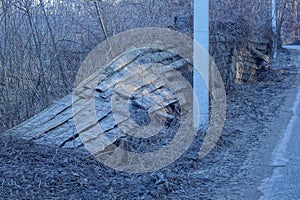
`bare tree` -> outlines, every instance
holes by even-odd
[[[286,3],[285,12],[285,13],[282,19],[281,35],[282,43],[286,44],[291,43],[295,41],[300,40],[300,1],[298,0],[291,0]]]
[[[77,71],[87,54],[97,45],[108,37],[118,33],[132,28],[153,26],[162,27],[173,26],[174,16],[179,15],[191,15],[190,1],[179,0],[175,1],[161,0],[163,1],[147,0],[111,0],[105,1],[95,0],[80,1],[76,0],[64,1],[40,0],[0,0],[0,119],[0,130],[9,128],[25,120],[49,105],[54,101],[71,92]]]

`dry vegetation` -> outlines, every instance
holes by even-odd
[[[64,198],[75,199],[94,198],[109,199],[230,199],[245,199],[257,195],[257,182],[264,176],[260,162],[261,156],[271,141],[267,140],[274,135],[274,131],[265,126],[278,118],[280,106],[286,97],[288,89],[295,85],[297,73],[295,67],[299,60],[292,60],[296,52],[286,52],[278,53],[278,61],[272,64],[273,69],[260,73],[257,80],[251,84],[234,84],[227,96],[228,111],[224,130],[217,145],[205,159],[201,160],[196,155],[203,141],[203,134],[199,134],[190,148],[180,159],[168,167],[156,172],[144,174],[120,173],[102,165],[81,149],[62,149],[51,146],[42,145],[5,135],[0,141],[0,184],[0,197],[9,199],[21,198],[52,199]],[[178,28],[174,22],[174,16],[183,16],[192,17],[192,1],[180,0],[135,0],[79,1],[57,1],[51,5],[48,0],[0,0],[0,132],[22,122],[60,98],[71,92],[77,70],[87,54],[100,42],[113,35],[132,28],[153,26]],[[262,0],[211,0],[210,9],[210,33],[214,36],[223,36],[232,40],[233,44],[240,48],[245,47],[253,38],[272,38],[271,23],[270,1]],[[285,13],[287,0],[278,0],[278,12]],[[192,24],[182,31],[192,35]],[[276,37],[281,38],[281,28],[277,30]],[[285,29],[284,16],[279,19]]]
[[[286,1],[282,4],[280,4],[285,6],[281,6],[281,12],[279,12],[279,15],[282,16],[282,32],[281,30],[282,36],[282,43],[284,44],[288,44],[300,39],[300,1],[298,0],[294,0],[290,1]]]
[[[77,70],[87,54],[98,44],[108,37],[131,28],[152,26],[167,27],[178,30],[174,21],[175,16],[185,16],[192,19],[192,1],[178,0],[163,0],[159,1],[153,0],[110,0],[104,1],[98,0],[80,1],[76,0],[66,1],[34,0],[0,0],[0,131],[10,128],[32,116],[58,99],[71,92]],[[237,46],[244,47],[252,38],[272,38],[271,23],[272,18],[270,8],[271,1],[233,0],[215,0],[210,2],[210,34],[229,37]],[[287,38],[295,38],[299,31],[299,16],[295,17],[289,21],[297,20],[298,23],[288,23],[287,16],[299,12],[299,1],[278,0],[278,22],[279,26],[278,34],[280,39],[281,25],[288,31],[289,36],[283,35]],[[192,37],[192,20],[190,26],[182,31]]]
[[[177,15],[188,15],[192,13],[189,1],[157,1],[153,0],[137,1],[128,0],[120,1],[55,1],[41,0],[37,1],[31,0],[0,0],[0,131],[10,128],[27,119],[49,105],[54,101],[71,92],[76,73],[81,63],[90,50],[107,37],[132,28],[153,26],[164,27],[174,27],[173,18]]]

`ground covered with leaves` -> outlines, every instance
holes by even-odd
[[[133,174],[115,171],[99,163],[84,149],[60,149],[36,144],[10,136],[0,136],[0,199],[256,199],[260,194],[257,188],[268,167],[261,167],[263,162],[260,156],[268,147],[266,139],[272,135],[272,131],[268,125],[278,116],[280,107],[285,100],[289,89],[295,87],[297,70],[290,52],[284,51],[270,69],[260,71],[253,82],[246,84],[234,84],[227,93],[227,114],[226,121],[222,136],[214,149],[203,159],[198,159],[198,152],[202,143],[203,135],[199,134],[188,151],[176,162],[167,167],[155,172],[139,174]]]

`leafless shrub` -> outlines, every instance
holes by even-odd
[[[0,131],[11,127],[25,120],[49,105],[54,101],[71,92],[77,71],[84,58],[93,48],[107,37],[132,28],[153,26],[158,27],[172,27],[174,16],[179,15],[191,15],[191,2],[182,0],[171,1],[167,0],[107,0],[81,1],[77,0],[63,1],[37,0],[0,0]]]

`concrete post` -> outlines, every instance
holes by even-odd
[[[200,128],[204,130],[208,127],[209,113],[209,93],[208,89],[209,77],[209,0],[194,0],[194,67],[198,70],[194,70],[193,85],[194,83],[194,90],[196,98],[194,98],[193,110],[194,126],[196,128]],[[199,49],[197,50],[199,46],[203,47],[207,54],[208,55],[199,55]]]
[[[278,38],[277,33],[277,17],[276,4],[276,0],[271,0],[271,8],[272,18],[272,22],[273,38],[273,47],[274,51],[273,58],[276,58],[277,56],[277,36]]]

